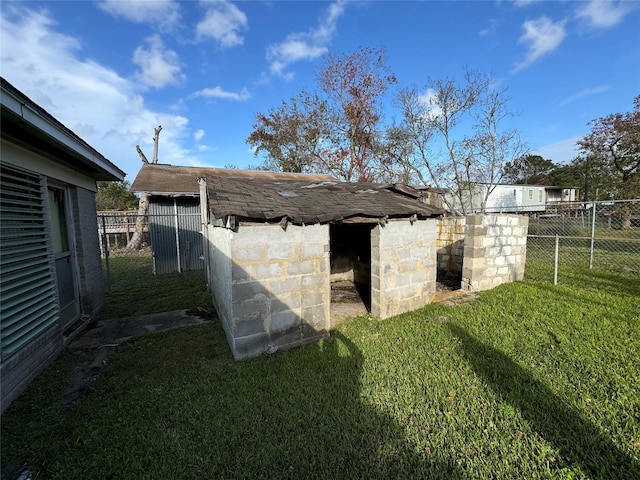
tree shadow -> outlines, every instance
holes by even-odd
[[[592,480],[604,480],[640,478],[640,464],[617,447],[599,428],[583,417],[575,408],[565,403],[553,393],[551,389],[538,380],[500,351],[477,340],[464,329],[454,324],[449,324],[448,328],[461,342],[463,355],[476,373],[502,400],[519,409],[522,415],[543,438],[553,444],[568,463],[579,465]]]
[[[276,355],[271,360],[257,359],[249,363],[264,362],[262,370],[266,376],[252,379],[266,395],[258,403],[252,402],[237,428],[253,430],[252,439],[262,439],[260,444],[255,443],[254,458],[248,465],[244,456],[238,456],[234,470],[255,469],[255,464],[265,464],[258,477],[275,478],[335,478],[386,479],[390,478],[455,479],[462,478],[454,459],[415,451],[407,440],[403,429],[396,420],[361,399],[361,372],[365,359],[355,344],[340,332],[333,331],[330,337],[320,342]],[[269,416],[269,421],[264,421],[265,414]],[[244,447],[249,446],[244,438]]]

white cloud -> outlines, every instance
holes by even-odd
[[[525,59],[514,67],[515,72],[525,69],[545,55],[557,49],[563,41],[566,35],[564,27],[564,22],[554,22],[548,18],[543,16],[535,20],[527,20],[522,25],[524,32],[520,38],[519,42],[527,45],[528,49]]]
[[[235,101],[245,101],[250,98],[250,94],[248,90],[244,88],[239,92],[234,92],[226,91],[217,85],[216,87],[212,88],[206,88],[198,91],[191,95],[194,97],[216,98]]]
[[[614,26],[621,22],[626,15],[634,10],[638,6],[632,2],[612,1],[602,0],[591,0],[590,2],[582,3],[576,12],[577,17],[585,20],[591,27],[598,28],[609,28]]]
[[[579,155],[579,152],[577,148],[577,142],[583,137],[576,136],[564,140],[540,147],[530,152],[535,155],[539,155],[556,163],[562,163],[564,164],[569,162]]]
[[[603,93],[609,90],[610,86],[603,85],[597,87],[584,89],[580,91],[575,94],[568,97],[561,102],[560,105],[566,105],[582,98]]]
[[[286,70],[293,63],[303,60],[313,60],[329,52],[327,47],[336,31],[337,22],[345,11],[346,1],[339,0],[331,4],[326,11],[325,16],[319,19],[319,23],[317,27],[306,32],[294,33],[290,34],[283,42],[267,47],[267,59],[270,64],[270,73],[288,79],[292,78],[292,73]]]
[[[425,116],[429,119],[434,119],[442,114],[442,110],[440,106],[437,105],[438,101],[435,92],[432,88],[428,88],[424,94],[418,96],[418,100],[425,108]]]
[[[200,40],[209,36],[219,42],[222,47],[230,47],[241,45],[244,40],[240,33],[241,31],[246,30],[248,22],[246,15],[238,7],[226,0],[219,1],[202,2],[207,8],[204,18],[198,24],[196,28],[197,38]]]
[[[116,17],[123,18],[132,22],[154,24],[162,28],[170,28],[176,25],[180,19],[178,2],[171,0],[105,0],[98,3],[98,7],[102,10]]]
[[[489,25],[488,27],[484,29],[479,31],[479,35],[483,37],[490,36],[495,31],[498,26],[498,22],[494,19],[490,19],[489,21]]]
[[[540,0],[515,0],[514,3],[517,7],[525,7],[530,5],[542,1]]]
[[[198,142],[204,137],[205,133],[206,132],[202,129],[200,129],[195,132],[194,133],[194,141]]]
[[[133,55],[133,62],[141,69],[135,74],[135,79],[143,83],[144,85],[160,89],[168,85],[180,85],[186,77],[180,71],[180,63],[179,58],[176,52],[165,48],[158,34],[146,39],[144,46],[139,46],[135,51]]]
[[[162,124],[163,129],[160,139],[160,161],[164,163],[183,164],[191,161],[189,152],[181,146],[180,141],[187,129],[188,120],[182,116],[148,109],[138,91],[136,82],[122,77],[109,68],[81,56],[81,45],[77,39],[56,30],[54,20],[45,12],[28,9],[16,4],[2,7],[0,28],[1,60],[3,68],[3,76],[11,83],[126,172],[132,180],[142,164],[134,149],[137,143],[149,157],[153,149],[153,128]]]

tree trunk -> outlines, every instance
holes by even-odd
[[[148,223],[147,215],[148,211],[148,196],[146,193],[142,193],[140,198],[134,233],[128,241],[126,246],[126,250],[139,250],[143,240],[144,228]],[[158,153],[159,135],[163,127],[159,125],[154,131],[154,135],[153,139],[154,143],[154,150],[152,162],[153,166],[158,163]],[[139,146],[140,145],[136,145],[136,149],[144,165],[148,165],[149,163],[146,157]]]
[[[147,223],[148,202],[148,198],[147,194],[143,193],[140,198],[139,206],[134,231],[126,246],[126,250],[139,250],[143,240],[144,228]]]

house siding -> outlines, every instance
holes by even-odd
[[[96,210],[96,202],[94,192],[81,188],[76,187],[70,189],[71,205],[73,216],[76,246],[76,255],[78,271],[79,289],[81,313],[86,316],[91,317],[97,314],[104,302],[104,292],[100,251],[99,236],[97,231]]]
[[[62,337],[58,322],[32,340],[0,365],[0,375],[2,379],[1,392],[1,404],[0,411],[4,412],[11,402],[17,398],[24,389],[59,353],[63,347]]]

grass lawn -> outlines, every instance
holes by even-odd
[[[565,229],[545,229],[539,228],[533,219],[528,230],[530,235],[527,240],[527,258],[536,262],[553,264],[555,251],[555,239],[552,235],[559,234],[559,268],[562,269],[566,265],[581,267],[589,267],[591,244],[590,238],[591,234],[590,229],[572,227]],[[622,270],[631,270],[637,273],[640,272],[640,227],[635,227],[626,230],[601,228],[595,231],[593,265],[597,268],[617,271]]]
[[[110,284],[108,286],[105,274],[105,292],[111,286],[111,293],[105,297],[105,303],[97,319],[116,319],[161,312],[199,307],[210,307],[212,303],[206,287],[206,275],[204,270],[158,275],[153,275],[152,257],[150,253],[146,255],[114,257],[109,258]],[[103,272],[106,272],[106,267],[103,259]]]
[[[481,294],[474,302],[456,306],[434,305],[384,321],[367,317],[350,319],[340,324],[324,342],[240,363],[233,362],[219,323],[140,338],[122,345],[105,370],[71,409],[60,415],[57,395],[74,353],[67,350],[2,416],[2,462],[25,460],[43,479],[146,478],[382,479],[395,478],[474,479],[640,479],[640,279],[639,275],[565,268],[556,288],[549,283],[551,267],[531,264],[525,282],[503,286]]]

